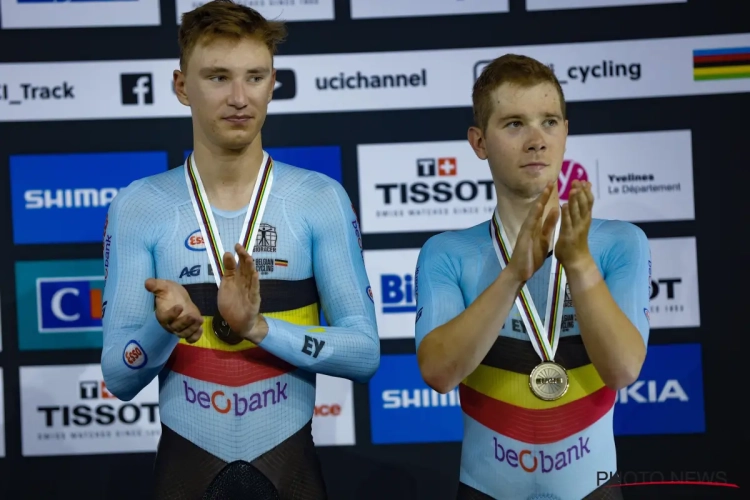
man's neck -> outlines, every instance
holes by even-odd
[[[496,188],[497,201],[497,209],[505,234],[509,240],[508,242],[514,249],[518,234],[522,226],[530,211],[536,202],[538,198],[524,198],[501,188]],[[552,208],[559,205],[559,197],[557,189],[555,187],[544,210],[543,219],[544,220]],[[550,244],[554,245],[554,241]]]
[[[263,153],[260,136],[247,147],[241,150],[228,150],[196,141],[194,149],[194,159],[209,201],[210,205],[215,208],[229,211],[241,209],[250,203],[255,182],[262,165]]]

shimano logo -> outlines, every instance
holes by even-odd
[[[398,74],[366,75],[359,71],[352,75],[347,75],[343,72],[333,76],[315,78],[316,86],[318,90],[333,90],[360,89],[406,88],[411,87],[427,87],[426,74],[426,69],[422,69],[421,72],[409,74]]]
[[[118,193],[118,188],[81,188],[79,189],[35,190],[28,190],[24,192],[25,209],[74,208],[104,207],[109,205]]]
[[[417,408],[446,407],[453,407],[460,406],[459,392],[457,388],[446,394],[441,394],[429,388],[423,389],[398,389],[386,390],[382,392],[383,409]]]

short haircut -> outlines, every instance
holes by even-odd
[[[534,59],[527,56],[512,54],[506,54],[497,58],[484,68],[481,74],[474,84],[472,95],[474,124],[482,130],[486,129],[494,108],[492,93],[504,83],[508,83],[528,87],[543,83],[549,83],[555,86],[559,95],[563,119],[566,119],[566,109],[564,95],[559,82],[554,73],[549,67]]]
[[[239,41],[244,38],[253,38],[263,42],[268,48],[272,56],[276,54],[277,46],[285,40],[287,35],[287,30],[284,22],[267,20],[255,10],[237,3],[231,0],[213,0],[197,8],[182,15],[178,38],[180,53],[180,67],[185,72],[187,62],[195,46],[200,43],[205,44],[217,39],[231,39]]]

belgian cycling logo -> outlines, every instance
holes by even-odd
[[[253,253],[264,252],[277,252],[277,232],[275,227],[265,223],[261,223],[256,238],[256,244],[253,249]]]
[[[581,164],[573,160],[564,160],[562,166],[560,174],[558,178],[558,190],[560,200],[567,201],[569,196],[572,185],[572,181],[576,180],[585,181],[589,180],[587,172]]]
[[[121,74],[121,101],[123,105],[151,105],[154,101],[152,79],[152,74]]]

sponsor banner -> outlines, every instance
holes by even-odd
[[[118,399],[106,389],[100,364],[20,367],[20,383],[22,442],[22,455],[26,457],[33,456],[52,456],[146,452],[155,452],[161,431],[158,407],[158,380],[155,379],[130,401],[124,402]]]
[[[85,260],[35,261],[15,262],[17,310],[18,318],[18,341],[20,350],[70,349],[100,349],[102,345],[102,297],[104,285],[104,267],[101,259]]]
[[[651,250],[651,281],[650,324],[652,329],[669,328],[700,327],[700,321],[697,255],[695,237],[683,237],[679,238],[661,238],[648,240]]]
[[[157,26],[161,24],[159,0],[69,0],[65,1],[55,0],[0,0],[0,24],[3,29],[46,28],[116,27],[121,26]]]
[[[422,378],[415,355],[383,355],[377,372],[368,384],[370,403],[372,442],[378,444],[447,442],[461,441],[463,437],[463,424],[458,387],[447,394],[440,394],[428,387]]]
[[[688,0],[526,0],[526,9],[529,11],[573,9],[605,7],[613,7],[662,4],[687,3]]]
[[[416,303],[414,274],[420,249],[401,249],[399,250],[369,250],[364,252],[365,266],[372,289],[379,335],[381,339],[406,338],[414,338],[415,332]]]
[[[362,230],[364,234],[421,231],[438,231],[462,229],[489,220],[496,204],[494,186],[487,161],[478,159],[466,140],[437,142],[358,145],[359,190]],[[693,220],[694,214],[691,131],[669,131],[569,136],[558,185],[562,200],[566,200],[573,179],[590,180],[596,198],[593,210],[594,217],[634,222],[672,220]]]
[[[702,355],[700,344],[649,345],[647,356],[638,380],[633,384],[617,392],[613,423],[615,435],[678,434],[701,433],[705,432],[705,419],[703,395]]]
[[[236,3],[249,7],[257,11],[266,19],[284,21],[312,21],[331,20],[335,19],[334,6],[334,0],[236,0]],[[207,1],[197,0],[176,0],[177,25],[181,24],[181,18],[183,14],[204,5]]]
[[[317,446],[355,445],[354,409],[353,404],[353,384],[351,380],[320,374],[316,375],[316,392],[315,407],[312,425],[313,440]]]
[[[0,368],[0,457],[5,457],[6,452],[5,439],[5,423],[4,400],[4,383],[3,370],[4,369]]]
[[[496,204],[494,185],[487,162],[477,158],[467,141],[446,141],[415,143],[362,145],[357,146],[361,227],[364,234],[422,231],[439,231],[465,228],[489,219]]]
[[[565,158],[558,183],[561,199],[566,201],[573,179],[590,180],[595,196],[593,214],[595,218],[624,220],[634,222],[693,220],[695,216],[694,206],[692,143],[690,130],[582,135],[569,136],[566,146]]]
[[[721,54],[750,52],[750,34],[724,35],[551,45],[540,45],[420,51],[283,56],[275,57],[280,83],[269,106],[269,114],[471,107],[471,90],[474,80],[489,61],[508,52],[531,56],[551,66],[561,81],[568,102],[750,92],[750,78],[736,57],[728,58]],[[182,117],[190,117],[190,108],[177,102],[172,83],[172,72],[180,65],[177,59],[158,60],[96,61],[49,63],[17,63],[0,65],[0,121],[20,121]]]
[[[355,19],[434,16],[491,13],[505,13],[509,11],[509,0],[433,0],[426,2],[403,0],[380,0],[376,2],[369,0],[351,0],[351,17]]]
[[[102,241],[102,233],[107,212],[110,204],[119,191],[137,179],[166,171],[168,167],[167,154],[163,152],[128,152],[122,153],[62,154],[48,155],[22,155],[10,157],[11,190],[14,240],[14,244],[98,243]]]

